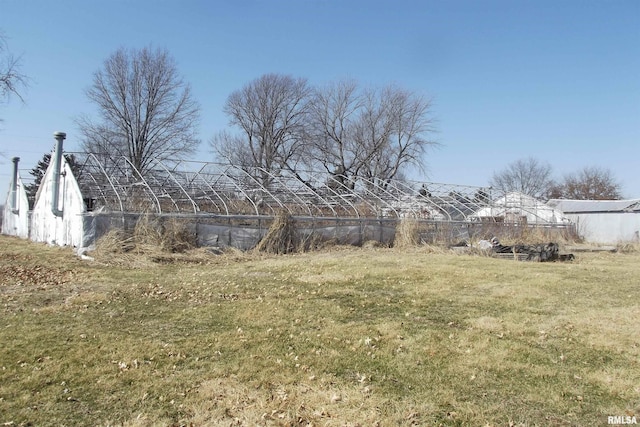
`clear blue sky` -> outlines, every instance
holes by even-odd
[[[427,154],[428,176],[415,175],[416,180],[484,186],[495,172],[513,161],[531,156],[550,163],[558,177],[586,166],[610,168],[623,186],[624,197],[640,198],[640,0],[422,0],[408,1],[288,0],[184,1],[172,0],[0,0],[0,25],[14,54],[22,55],[22,71],[32,80],[23,105],[15,99],[0,106],[0,150],[8,157],[0,160],[0,197],[7,193],[13,156],[20,156],[23,177],[54,144],[53,131],[67,132],[66,151],[79,150],[75,116],[96,113],[83,94],[105,59],[119,47],[166,47],[175,58],[180,71],[202,107],[200,160],[213,159],[207,140],[228,125],[222,107],[228,95],[262,74],[272,72],[304,77],[315,85],[350,77],[366,85],[380,86],[392,83],[431,98],[438,131],[434,138],[443,145]]]

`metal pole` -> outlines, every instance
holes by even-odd
[[[63,215],[63,211],[58,208],[59,204],[60,173],[62,156],[63,142],[66,137],[66,133],[62,132],[55,132],[54,137],[56,140],[56,145],[54,163],[53,177],[52,190],[52,202],[51,210],[54,215],[59,217]]]
[[[18,165],[20,158],[15,156],[12,160],[14,164],[13,173],[12,190],[11,188],[12,194],[11,205],[12,213],[17,215],[19,213],[18,196],[19,189],[18,182]]]

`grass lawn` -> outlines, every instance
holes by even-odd
[[[175,256],[124,255],[92,261],[77,260],[70,251],[0,235],[0,425],[65,426],[370,426],[374,425],[569,426],[607,425],[607,416],[634,416],[640,419],[640,253],[586,253],[567,263],[530,263],[451,253],[430,253],[426,248],[392,249],[335,248],[324,252],[277,256],[232,252],[214,256],[202,250]]]

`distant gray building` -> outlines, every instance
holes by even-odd
[[[580,236],[584,238],[587,242],[613,244],[624,242],[640,241],[640,199],[616,200],[577,200],[551,199],[546,204],[563,212],[570,220],[576,224],[576,228]]]

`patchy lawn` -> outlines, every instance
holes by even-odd
[[[470,425],[582,426],[607,424],[607,416],[640,416],[640,253],[580,254],[572,263],[529,263],[408,248],[403,250],[338,248],[317,253],[271,256],[231,252],[215,256],[202,250],[178,256],[121,255],[119,259],[80,261],[71,252],[0,235],[0,423],[7,425],[243,426]]]

